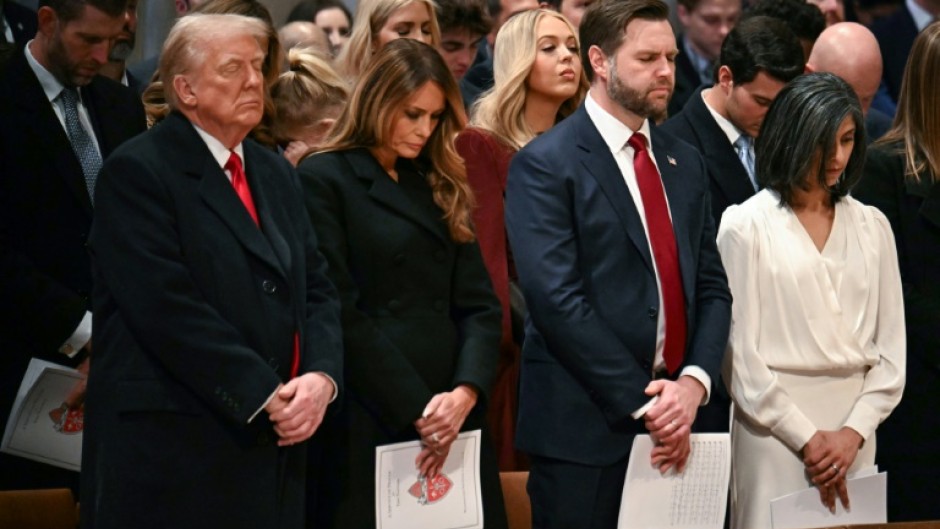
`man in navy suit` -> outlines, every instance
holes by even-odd
[[[626,466],[634,435],[649,432],[657,444],[648,457],[662,472],[683,470],[690,452],[689,434],[699,407],[706,403],[723,356],[729,330],[731,298],[717,249],[704,162],[692,146],[651,128],[648,117],[664,112],[674,84],[674,60],[678,51],[662,0],[616,0],[591,5],[581,24],[582,55],[592,86],[586,102],[576,113],[529,144],[516,155],[510,167],[506,211],[507,225],[520,282],[530,310],[523,352],[517,446],[531,455],[532,463],[528,486],[535,528],[615,528]]]
[[[724,211],[729,205],[738,204],[750,197],[758,190],[753,172],[754,162],[753,145],[769,107],[784,84],[802,73],[804,69],[802,48],[797,38],[781,20],[765,16],[746,18],[729,34],[722,45],[715,85],[698,91],[688,102],[680,113],[672,117],[662,126],[662,130],[695,146],[705,158],[711,195],[711,212],[717,226]],[[728,428],[727,414],[724,423],[724,432]]]

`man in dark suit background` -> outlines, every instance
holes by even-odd
[[[690,453],[689,434],[699,406],[706,402],[719,369],[728,336],[731,300],[715,241],[716,231],[709,209],[708,184],[703,159],[691,146],[650,127],[649,117],[665,111],[673,85],[673,61],[678,51],[662,0],[627,0],[591,5],[581,24],[582,54],[592,86],[583,108],[520,150],[511,163],[508,181],[506,219],[516,265],[529,310],[522,363],[517,446],[531,455],[532,464],[528,486],[535,528],[616,528],[626,464],[634,435],[649,432],[658,443],[649,457],[663,471],[683,469]]]
[[[758,135],[769,106],[785,83],[804,72],[803,51],[797,38],[782,21],[770,17],[758,16],[745,19],[728,35],[721,48],[715,86],[699,90],[688,102],[681,113],[671,118],[662,126],[662,130],[684,140],[699,150],[706,162],[711,200],[711,212],[717,226],[727,206],[743,202],[757,191],[754,169],[754,140]],[[728,425],[726,416],[724,432]]]
[[[28,45],[15,50],[0,78],[0,155],[4,167],[0,179],[0,324],[0,425],[5,426],[17,390],[31,356],[77,367],[91,349],[91,305],[92,275],[86,245],[94,210],[91,193],[101,161],[122,142],[146,129],[142,105],[131,91],[96,74],[107,59],[111,41],[120,30],[124,20],[125,0],[42,0],[38,12],[38,31]],[[0,453],[0,489],[77,486],[77,474]]]
[[[192,15],[178,20],[163,47],[160,71],[172,113],[156,127],[121,146],[103,166],[97,196],[99,207],[90,242],[95,272],[95,358],[91,365],[83,453],[82,524],[100,529],[163,527],[303,528],[307,441],[318,427],[342,380],[342,344],[337,293],[325,274],[326,265],[309,222],[295,171],[282,157],[245,138],[263,117],[262,41],[267,38],[263,22],[235,15]]]
[[[720,52],[722,42],[738,21],[741,14],[741,0],[679,0],[677,8],[677,16],[683,32],[677,40],[680,53],[676,58],[675,88],[668,107],[668,115],[672,116],[678,113],[700,86],[712,86],[714,79],[714,68]]]
[[[884,64],[883,81],[888,93],[895,103],[898,101],[904,69],[914,41],[918,34],[929,24],[940,17],[940,0],[907,0],[889,17],[876,21],[871,28],[879,43]]]

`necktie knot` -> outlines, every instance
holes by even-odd
[[[647,143],[646,138],[642,133],[636,132],[629,138],[627,144],[633,148],[637,152],[647,149],[646,148]]]
[[[258,226],[258,216],[243,167],[241,158],[236,152],[232,151],[229,158],[224,167],[231,174],[231,182],[236,193],[254,222]]]
[[[233,181],[236,174],[243,175],[243,168],[241,159],[236,152],[232,151],[229,158],[224,167],[227,170],[233,175]]]
[[[59,96],[63,102],[67,105],[77,105],[79,99],[79,95],[77,89],[73,87],[64,87],[61,92]]]
[[[759,188],[757,184],[755,173],[755,160],[753,152],[753,138],[746,134],[741,134],[733,144],[737,150],[738,157],[744,167],[755,190]]]

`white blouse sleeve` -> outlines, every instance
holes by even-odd
[[[718,235],[718,246],[727,275],[733,298],[731,332],[723,368],[723,374],[737,410],[752,420],[768,429],[791,449],[799,452],[816,432],[816,427],[802,412],[778,382],[776,374],[770,369],[757,348],[762,309],[759,268],[767,265],[762,263],[759,241],[761,237],[752,214],[733,206],[724,213]]]
[[[875,231],[872,238],[877,248],[873,255],[878,260],[877,285],[878,299],[873,309],[877,310],[876,330],[871,343],[867,345],[879,360],[867,371],[861,392],[845,424],[867,439],[900,401],[905,382],[906,340],[903,297],[895,242],[891,227],[885,216],[873,208],[869,208],[874,218],[870,217],[868,225]]]

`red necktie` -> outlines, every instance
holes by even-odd
[[[238,196],[257,226],[258,220],[256,211],[247,181],[243,168],[242,162],[238,154],[233,151],[225,165],[225,169],[229,171],[231,175],[232,184]]]
[[[258,224],[258,217],[243,168],[241,160],[237,153],[232,151],[229,158],[224,168],[230,172],[232,179],[232,184],[238,196],[257,226]],[[299,371],[300,364],[299,343],[299,333],[295,332],[293,343],[293,350],[291,368],[290,374],[291,378],[296,377]]]
[[[679,266],[676,241],[660,176],[646,149],[646,137],[639,133],[634,133],[627,142],[634,150],[634,167],[645,214],[649,240],[659,277],[663,300],[665,327],[665,341],[663,355],[667,371],[671,376],[683,362],[686,337],[686,325],[684,295]]]

